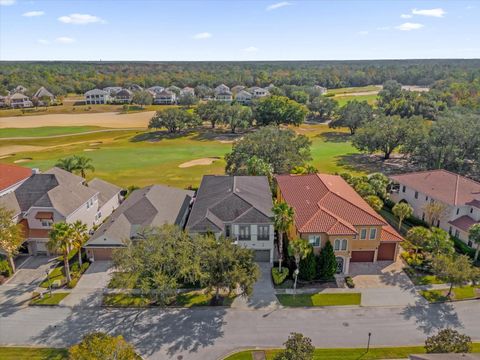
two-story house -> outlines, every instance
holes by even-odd
[[[433,225],[441,228],[468,244],[470,246],[474,245],[468,239],[468,230],[473,225],[480,222],[480,183],[454,173],[444,170],[432,170],[389,176],[393,183],[391,194],[391,199],[396,202],[406,202],[412,206],[415,216],[424,220],[428,220],[426,216],[425,209],[426,205],[431,202],[437,202],[443,204],[444,210],[439,219],[436,219]]]
[[[156,93],[155,93],[153,101],[154,104],[163,105],[171,105],[176,103],[176,96],[175,92],[168,90],[163,90],[163,91]]]
[[[308,175],[280,175],[276,176],[278,187],[277,197],[279,201],[286,201],[294,210],[294,222],[287,234],[289,238],[301,237],[308,240],[316,253],[320,252],[327,241],[331,242],[336,255],[339,273],[349,273],[350,262],[374,262],[382,260],[396,261],[398,253],[398,244],[403,238],[374,210],[340,176],[323,174],[310,174]]]
[[[179,189],[162,185],[152,185],[147,187],[133,191],[130,195],[113,213],[109,219],[98,228],[84,246],[88,256],[92,260],[110,260],[114,249],[124,247],[126,240],[136,241],[141,239],[141,235],[144,230],[149,227],[161,226],[165,224],[173,224],[183,228],[185,225],[194,192],[187,190]]]
[[[130,104],[133,98],[133,94],[130,90],[126,89],[122,89],[115,93],[114,98],[115,102],[117,103],[124,104]]]
[[[185,87],[180,90],[180,96],[195,96],[195,89],[190,87]]]
[[[221,84],[217,86],[214,90],[215,94],[226,92],[230,92],[230,88],[226,85],[225,84]]]
[[[36,101],[39,106],[43,106],[55,103],[56,99],[54,95],[44,87],[42,85],[35,93],[32,98]]]
[[[86,185],[83,178],[58,168],[53,168],[44,173],[35,173],[25,181],[14,191],[0,197],[0,206],[4,206],[14,212],[13,220],[23,225],[25,240],[30,255],[49,254],[46,244],[49,238],[49,232],[53,224],[57,222],[63,222],[72,223],[78,220],[86,224],[88,229],[100,223],[111,214],[113,210],[119,206],[121,188],[98,179],[93,180]]]
[[[250,104],[252,100],[253,96],[248,92],[244,90],[242,90],[237,93],[236,94],[235,99],[238,103],[243,104]]]
[[[215,100],[225,102],[231,102],[233,101],[233,97],[232,92],[231,93],[228,89],[227,91],[217,92],[215,94]]]
[[[274,230],[272,209],[273,205],[270,188],[267,178],[263,176],[225,176],[205,175],[202,180],[201,184],[196,194],[193,206],[186,227],[190,233],[212,233],[218,237],[222,236],[230,238],[239,245],[255,251],[255,261],[272,262],[274,257]]]
[[[250,91],[252,94],[254,98],[258,98],[265,97],[269,95],[269,91],[263,88],[258,87],[254,87],[250,89]]]
[[[18,93],[15,93],[9,97],[9,101],[10,107],[15,108],[26,108],[33,107],[33,104],[29,97],[20,92],[16,92]]]
[[[97,89],[87,91],[84,95],[85,99],[85,103],[88,105],[101,104],[107,104],[111,102],[112,98],[109,92],[103,90]]]

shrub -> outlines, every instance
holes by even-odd
[[[89,268],[90,264],[89,262],[85,262],[83,263],[82,264],[82,265],[80,269],[80,271],[82,274]]]
[[[280,272],[278,268],[279,267],[273,267],[272,270],[272,278],[275,285],[279,285],[283,283],[289,274],[289,269],[285,267],[282,267],[282,271]]]
[[[13,273],[13,272],[10,265],[7,260],[0,260],[0,275],[2,275],[6,277],[10,277]]]
[[[473,258],[475,253],[475,250],[471,248],[461,240],[458,238],[453,236],[451,237],[454,243],[455,250],[461,254],[467,255]]]
[[[71,281],[67,283],[67,287],[71,289],[75,287],[77,284],[80,278],[81,277],[73,277]]]
[[[317,278],[317,260],[315,255],[313,252],[313,248],[312,250],[305,258],[300,261],[299,268],[299,278],[306,281],[311,281]]]
[[[329,280],[333,278],[337,270],[337,264],[335,255],[333,247],[329,240],[327,242],[321,251],[320,255],[319,266],[319,275],[321,279],[325,280]]]
[[[348,277],[345,277],[345,280],[347,287],[352,288],[356,287],[355,286],[355,285],[352,278],[350,276],[346,276]]]
[[[288,339],[284,344],[286,348],[275,355],[274,360],[309,360],[313,359],[314,351],[315,349],[310,338],[306,337],[299,333],[291,333]]]
[[[80,269],[80,267],[78,263],[79,262],[75,263],[71,266],[71,272],[73,273],[77,273]]]
[[[472,348],[471,338],[452,329],[447,328],[439,331],[438,334],[427,338],[425,342],[425,349],[427,353],[466,353],[471,352]]]
[[[424,266],[425,264],[424,265],[425,260],[423,255],[422,254],[418,254],[407,252],[403,252],[401,255],[402,257],[407,263],[410,266],[417,268]]]

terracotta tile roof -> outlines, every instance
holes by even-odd
[[[454,173],[444,170],[432,170],[430,171],[417,172],[390,176],[393,181],[410,187],[429,196],[434,199],[450,205],[470,205],[480,208],[480,183]]]
[[[470,228],[470,227],[477,223],[476,221],[469,216],[468,215],[464,215],[448,223],[466,232],[468,232]]]
[[[26,179],[32,175],[32,170],[29,168],[19,166],[11,164],[0,164],[0,191],[4,190],[20,182],[21,181]]]
[[[372,209],[340,176],[323,174],[313,174],[309,175],[277,175],[276,179],[283,197],[295,210],[295,224],[299,232],[312,232],[326,233],[330,235],[352,235],[357,233],[355,226],[387,226],[385,220]]]
[[[388,225],[382,228],[381,236],[380,240],[383,242],[399,242],[403,241],[403,239],[399,233],[392,227],[392,226]]]

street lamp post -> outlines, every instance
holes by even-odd
[[[370,331],[368,334],[367,350],[367,352],[369,352],[370,342],[372,333]]]

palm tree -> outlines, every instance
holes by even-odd
[[[283,237],[284,233],[288,230],[293,223],[294,219],[294,209],[284,202],[276,202],[272,210],[274,214],[274,221],[275,227],[278,233],[278,240],[279,262],[279,270],[281,273],[281,266],[283,258]]]
[[[474,259],[475,263],[477,261],[480,250],[480,223],[479,223],[472,225],[469,229],[469,240],[476,244],[476,249]]]
[[[296,290],[297,280],[299,272],[299,265],[301,260],[307,257],[307,255],[313,250],[308,241],[308,240],[296,237],[298,238],[290,239],[288,249],[289,255],[294,257],[296,266],[296,269],[294,273],[295,277],[294,286],[294,290]]]
[[[60,222],[54,224],[49,234],[49,240],[47,243],[47,248],[52,252],[61,252],[63,257],[65,273],[66,278],[69,283],[71,280],[68,255],[70,250],[72,246],[72,229],[69,224],[64,222]]]
[[[73,247],[77,249],[79,266],[83,265],[82,264],[82,260],[81,251],[83,245],[87,239],[88,236],[87,231],[87,226],[79,220],[76,221],[76,222],[70,225],[72,232],[72,243]]]
[[[77,164],[75,158],[73,157],[69,157],[65,158],[59,159],[55,165],[55,166],[64,170],[72,173],[76,168]]]
[[[94,166],[92,164],[92,159],[84,156],[74,156],[75,161],[76,163],[75,170],[80,172],[80,174],[84,179],[86,176],[86,171],[90,171],[94,172],[95,170]]]
[[[401,226],[404,219],[407,218],[411,217],[413,214],[413,209],[408,203],[402,202],[400,202],[393,206],[392,211],[395,216],[399,219],[398,228],[400,230],[401,230]]]

